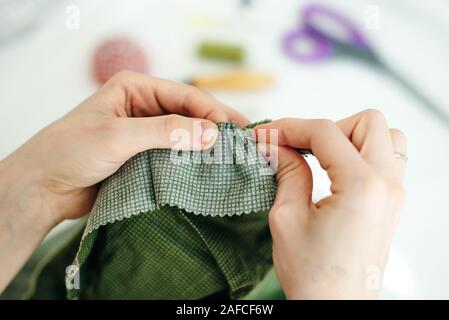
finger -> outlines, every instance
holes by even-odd
[[[176,115],[165,115],[165,116],[134,118],[119,118],[114,120],[117,133],[113,142],[116,148],[126,160],[136,154],[145,150],[159,148],[167,148],[179,150],[201,150],[209,148],[214,144],[218,133],[217,126],[212,122],[208,120],[192,118]]]
[[[115,109],[121,109],[122,114],[126,116],[151,116],[175,113],[187,116],[207,119],[217,123],[222,122],[234,121],[240,124],[245,122],[246,118],[242,115],[199,89],[189,85],[173,81],[155,78],[142,74],[126,71],[118,74],[112,78],[105,86],[105,90],[114,90],[123,96],[116,105]]]
[[[329,120],[283,119],[255,127],[255,134],[258,140],[262,142],[266,141],[271,134],[277,132],[279,145],[285,145],[297,148],[306,148],[311,149],[313,153],[317,158],[322,168],[326,170],[332,182],[331,191],[334,193],[349,187],[356,187],[362,173],[366,166],[356,149],[335,123]],[[263,133],[263,129],[268,130]]]
[[[299,228],[308,217],[312,203],[312,173],[307,163],[304,159],[295,149],[288,147],[268,145],[258,143],[259,150],[264,154],[269,150],[269,159],[276,159],[277,164],[276,169],[276,177],[278,185],[275,202],[270,210],[268,218],[270,230],[275,245],[281,245],[285,250],[291,246],[291,236],[298,233]]]
[[[281,206],[295,202],[298,202],[300,206],[307,208],[311,202],[312,192],[312,174],[309,166],[305,160],[295,149],[285,146],[268,145],[263,143],[259,143],[258,146],[259,151],[271,162],[275,162],[274,168],[278,185],[276,196],[275,206]]]
[[[229,120],[234,122],[240,127],[244,127],[250,124],[250,123],[249,119],[242,114],[231,107],[225,105],[224,104],[223,109],[226,113],[228,116]]]
[[[152,84],[155,97],[164,110],[169,113],[176,113],[201,118],[208,119],[215,122],[226,122],[231,120],[224,109],[224,104],[218,101],[209,95],[197,88],[189,85],[168,80],[160,79],[153,79]]]
[[[368,109],[350,117],[343,119],[336,123],[359,151],[363,159],[373,166],[377,169],[385,173],[390,173],[393,165],[393,147],[388,126],[384,116],[381,112],[373,109]]]
[[[239,112],[214,98],[214,97],[195,87],[170,80],[156,79],[153,86],[157,100],[162,104],[168,106],[164,109],[171,113],[185,112],[185,115],[207,119],[216,122],[226,122],[233,121],[239,126],[243,127],[249,124],[249,120]],[[179,96],[172,95],[174,90],[179,91],[180,92]]]
[[[393,147],[394,153],[406,156],[407,154],[407,147],[406,138],[405,134],[401,131],[397,129],[390,129],[390,134]],[[393,162],[394,162],[395,172],[398,179],[402,181],[405,173],[406,165],[407,160],[402,158],[395,158]]]

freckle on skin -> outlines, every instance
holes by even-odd
[[[338,275],[342,277],[347,275],[347,271],[343,268],[340,268],[342,267],[336,265],[332,265],[330,269]]]

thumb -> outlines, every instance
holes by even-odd
[[[213,146],[216,140],[218,133],[218,129],[215,123],[205,119],[191,118],[173,114],[164,116],[133,118],[123,118],[119,120],[124,122],[120,125],[121,130],[119,142],[116,144],[128,152],[127,156],[130,157],[140,152],[150,149],[162,148],[166,149],[189,150],[200,150],[207,149]]]
[[[280,234],[288,234],[288,229],[296,228],[298,219],[307,214],[311,205],[312,187],[312,174],[310,168],[304,158],[294,149],[290,147],[280,146],[273,148],[270,145],[270,159],[276,158],[277,168],[276,174],[278,186],[275,202],[269,214],[270,228],[274,237],[283,235]],[[266,148],[263,144],[259,143],[263,153]]]

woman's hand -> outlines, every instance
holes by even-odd
[[[97,192],[97,183],[111,175],[126,161],[134,155],[146,149],[179,147],[183,149],[203,149],[212,145],[216,136],[216,126],[214,122],[234,121],[241,125],[246,125],[249,121],[240,114],[199,90],[193,87],[175,82],[153,78],[140,74],[129,72],[122,72],[115,76],[97,92],[64,117],[45,128],[7,158],[0,162],[0,270],[0,293],[47,232],[56,224],[63,220],[80,217],[91,209]],[[179,141],[171,141],[170,136],[175,129],[183,129],[189,132],[192,139],[187,145],[179,145]]]
[[[256,128],[256,134],[259,129],[277,129],[279,138],[277,179],[279,184],[276,200],[269,214],[270,229],[273,237],[273,257],[277,275],[288,299],[305,299],[375,298],[380,286],[393,232],[398,219],[404,196],[402,181],[405,168],[405,159],[392,157],[394,153],[406,154],[405,137],[399,130],[389,129],[382,114],[374,110],[367,110],[336,123],[326,120],[282,119]],[[311,201],[312,185],[312,175],[309,166],[299,153],[292,148],[310,148],[330,178],[332,195],[316,203]],[[258,142],[264,142],[261,134]]]

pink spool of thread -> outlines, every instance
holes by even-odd
[[[113,75],[121,71],[127,70],[144,73],[148,72],[148,61],[146,51],[136,43],[127,38],[112,38],[104,42],[96,49],[93,61],[93,71],[95,79],[99,84],[103,84],[109,80]]]

